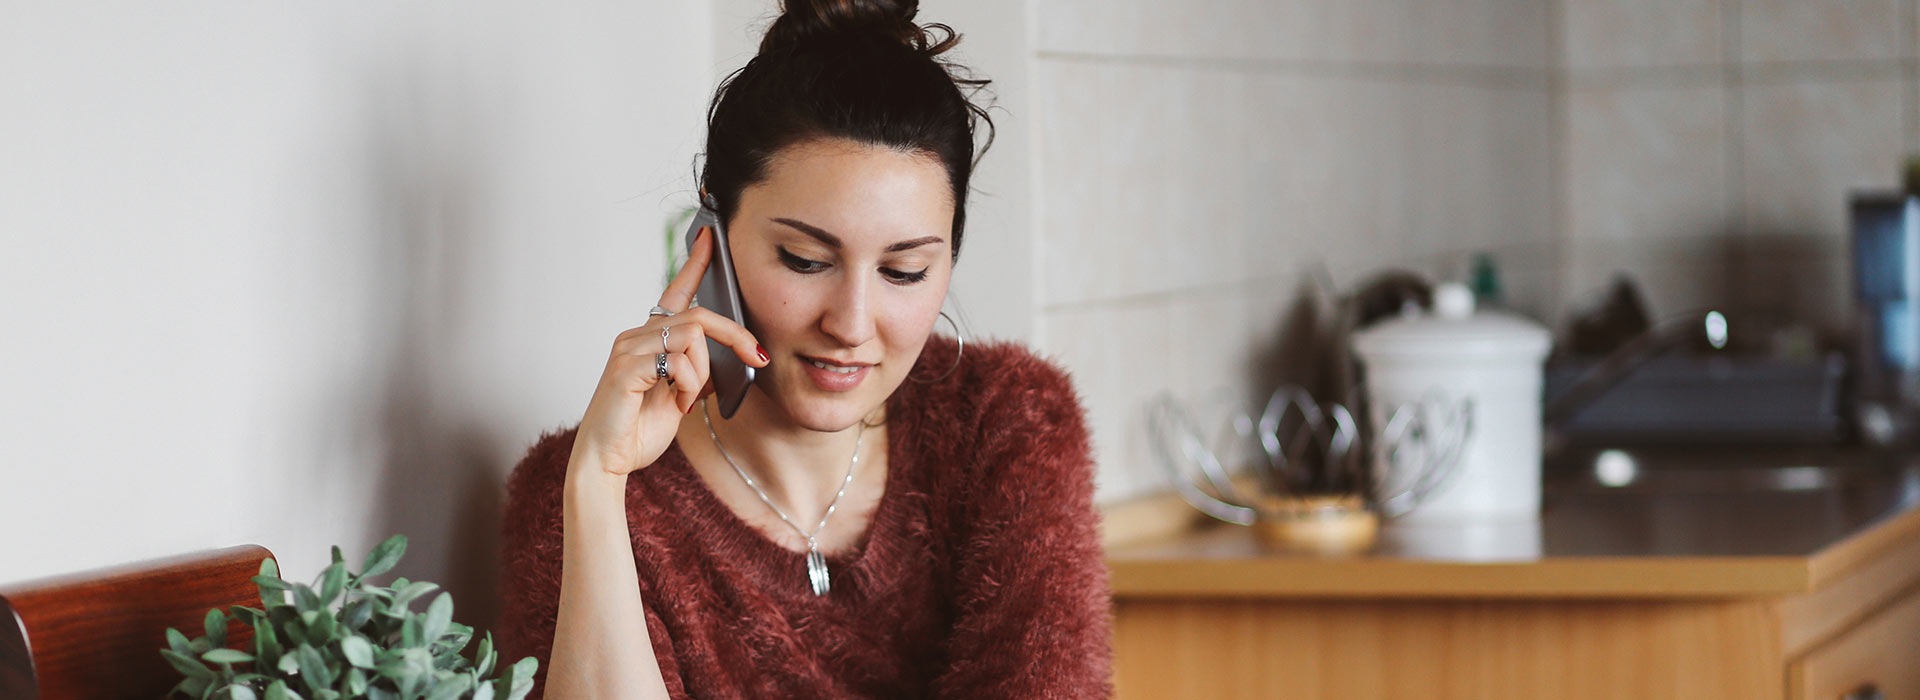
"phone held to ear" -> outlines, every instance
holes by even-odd
[[[713,238],[712,255],[696,292],[697,304],[751,329],[742,302],[726,234],[718,213],[716,200],[710,195],[703,195],[700,207],[690,224],[685,237],[690,254],[700,227],[707,227]],[[713,398],[718,401],[722,418],[731,418],[738,409],[755,377],[755,369],[741,361],[734,350],[709,337],[707,339],[711,381],[714,387]]]

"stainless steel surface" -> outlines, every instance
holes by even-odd
[[[1543,556],[1671,555],[1700,556],[1810,555],[1884,518],[1920,505],[1920,460],[1913,455],[1860,450],[1809,449],[1664,449],[1572,449],[1547,459],[1541,523]]]
[[[1543,486],[1543,511],[1538,519],[1445,522],[1394,520],[1383,526],[1377,545],[1358,556],[1364,559],[1462,563],[1511,563],[1585,557],[1628,558],[1808,557],[1890,518],[1920,506],[1920,460],[1913,455],[1813,449],[1751,450],[1663,449],[1628,452],[1636,464],[1630,479],[1614,473],[1603,479],[1595,469],[1603,450],[1570,451],[1550,458]],[[1212,527],[1172,540],[1130,546],[1124,555],[1134,559],[1239,560],[1315,556],[1271,551],[1241,527]]]

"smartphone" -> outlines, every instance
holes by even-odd
[[[701,206],[690,223],[685,237],[690,254],[701,226],[707,227],[713,239],[713,254],[696,291],[695,304],[709,309],[751,330],[752,326],[743,306],[726,233],[719,216],[717,202],[711,195],[702,195]],[[731,418],[738,409],[755,377],[755,369],[741,361],[733,349],[710,337],[707,341],[709,350],[710,380],[714,386],[713,398],[718,401],[722,418]]]

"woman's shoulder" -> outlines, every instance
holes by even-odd
[[[1019,341],[1000,340],[970,341],[961,346],[951,338],[936,335],[923,353],[922,365],[931,365],[931,370],[916,366],[915,374],[939,378],[923,386],[921,398],[945,423],[973,423],[990,432],[996,426],[1035,420],[1045,416],[1051,422],[1069,418],[1077,424],[1084,413],[1070,373],[1060,362]],[[953,364],[956,353],[959,357],[957,367]]]
[[[1016,341],[995,340],[968,344],[963,355],[961,370],[955,373],[964,375],[963,386],[979,396],[982,408],[989,411],[1012,409],[1034,404],[1077,404],[1077,395],[1070,372],[1057,360],[1042,354],[1025,343]]]

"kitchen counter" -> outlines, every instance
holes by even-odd
[[[1552,479],[1544,487],[1542,516],[1537,520],[1476,523],[1389,522],[1372,550],[1352,557],[1281,553],[1264,547],[1249,528],[1210,522],[1176,534],[1110,548],[1109,557],[1115,594],[1121,597],[1190,596],[1438,597],[1541,596],[1655,597],[1772,595],[1810,592],[1852,569],[1891,542],[1920,535],[1920,469],[1904,465],[1861,464],[1856,460],[1841,468],[1781,467],[1752,472],[1700,467],[1662,469],[1624,486],[1606,486],[1583,474]]]
[[[1194,517],[1175,496],[1108,510],[1109,554],[1116,609],[1116,686],[1120,698],[1239,697],[1354,698],[1835,698],[1870,687],[1889,697],[1920,697],[1920,467],[1908,460],[1836,453],[1806,455],[1770,450],[1660,456],[1661,464],[1603,485],[1591,469],[1554,469],[1538,520],[1476,524],[1391,522],[1371,550],[1353,556],[1326,556],[1269,551],[1245,528]],[[1185,524],[1169,531],[1142,532],[1138,523],[1157,520]]]

